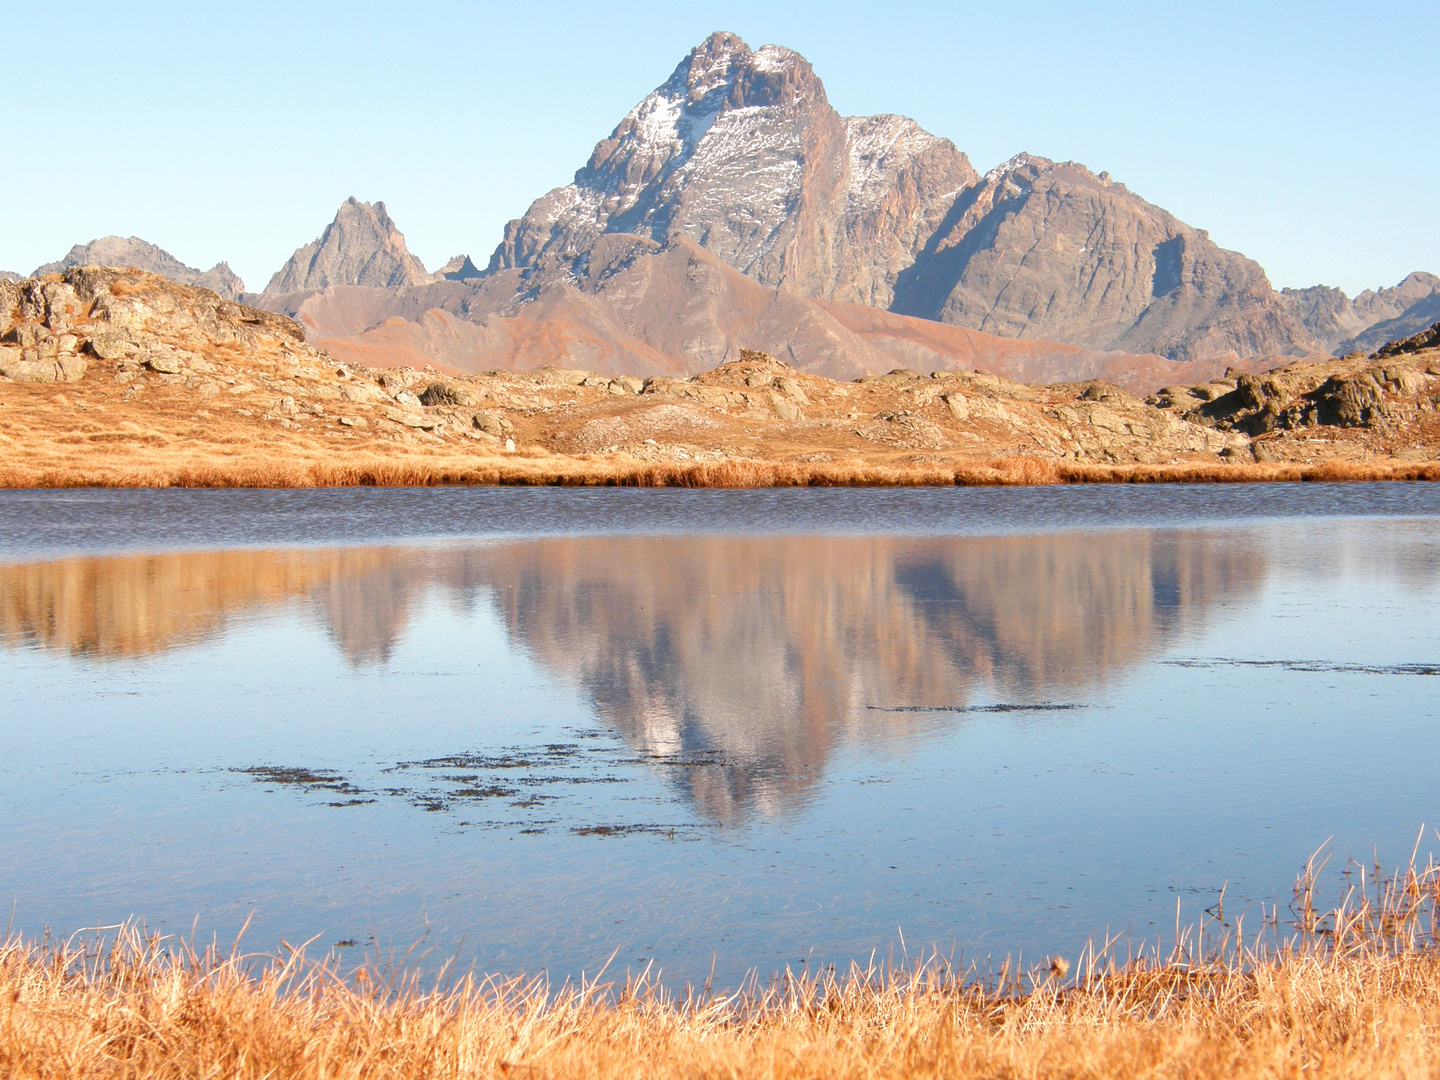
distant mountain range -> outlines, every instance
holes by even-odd
[[[823,86],[804,57],[775,45],[752,50],[734,34],[716,33],[699,46],[599,144],[572,183],[540,197],[506,232],[483,270],[463,254],[432,275],[410,252],[383,205],[348,200],[318,238],[299,249],[250,303],[294,316],[331,351],[375,364],[426,362],[463,371],[561,364],[609,372],[688,373],[712,367],[747,347],[765,350],[803,369],[838,377],[908,367],[988,366],[1012,377],[1034,379],[1107,378],[1136,385],[1191,380],[1287,357],[1367,351],[1440,321],[1440,278],[1425,272],[1353,298],[1328,286],[1276,291],[1260,266],[1141,198],[1103,173],[1022,153],[981,177],[958,148],[902,116],[843,118],[829,105]],[[141,240],[110,237],[79,248],[37,274],[84,262],[135,266],[238,298],[242,284],[224,263],[202,273]]]

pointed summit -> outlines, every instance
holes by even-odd
[[[355,285],[382,288],[403,288],[428,283],[433,279],[418,258],[409,253],[403,236],[388,215],[384,203],[359,202],[352,195],[342,206],[318,239],[297,250],[291,258],[271,279],[265,290],[266,296],[323,289],[333,285]]]
[[[477,279],[483,276],[482,272],[473,262],[468,254],[456,255],[433,273],[435,278],[454,281]]]

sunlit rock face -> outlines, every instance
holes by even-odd
[[[1276,293],[1259,265],[1140,197],[1105,173],[1021,152],[981,178],[958,148],[899,115],[842,118],[829,104],[820,80],[803,56],[775,44],[753,50],[734,34],[715,33],[683,59],[670,78],[630,111],[568,184],[537,199],[523,217],[509,224],[487,272],[524,271],[516,286],[526,298],[593,275],[593,265],[614,263],[604,238],[625,233],[664,246],[686,237],[749,278],[800,297],[854,303],[1006,337],[1191,361],[1222,356],[1300,355],[1331,348],[1344,335],[1311,309],[1333,303]],[[1353,332],[1385,316],[1347,307],[1341,320]],[[627,262],[648,262],[652,252],[631,247]]]
[[[975,704],[1078,702],[1203,622],[1213,605],[1254,591],[1266,573],[1263,555],[1243,538],[1135,530],[1115,533],[949,539],[806,537],[571,537],[447,549],[373,548],[107,556],[0,565],[0,641],[104,660],[148,655],[217,639],[239,620],[287,610],[322,628],[353,665],[387,664],[412,619],[429,603],[489,603],[515,646],[582,692],[600,718],[643,759],[654,761],[701,814],[720,823],[788,812],[801,805],[836,753],[849,742],[882,747],[963,719]]]

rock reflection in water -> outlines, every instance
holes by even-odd
[[[944,540],[811,538],[563,538],[495,549],[492,560],[496,598],[511,634],[552,670],[579,681],[602,717],[639,752],[661,756],[719,754],[725,768],[685,770],[677,783],[706,816],[729,821],[752,809],[772,813],[795,803],[820,776],[831,751],[843,738],[895,738],[929,724],[954,723],[954,714],[874,710],[866,706],[961,706],[980,693],[1023,701],[1084,694],[1159,649],[1172,634],[1193,627],[1215,601],[1255,589],[1265,569],[1258,547],[1240,538],[1128,531],[1124,533]]]
[[[215,637],[237,616],[297,604],[323,625],[352,665],[384,664],[403,635],[411,612],[434,589],[441,598],[492,602],[511,638],[549,671],[581,688],[603,720],[641,756],[659,760],[689,802],[711,821],[735,821],[752,812],[776,814],[802,802],[837,746],[846,739],[887,741],[955,720],[955,713],[913,711],[915,706],[962,706],[975,700],[1080,699],[1199,623],[1215,602],[1255,590],[1266,571],[1261,548],[1243,535],[1188,532],[1123,532],[953,539],[756,537],[565,537],[450,548],[369,547],[338,550],[226,551],[68,559],[0,566],[0,639],[97,658],[144,656]]]

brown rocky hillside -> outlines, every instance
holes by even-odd
[[[1285,461],[1295,468],[1254,475],[1440,475],[1440,468],[1401,464],[1440,459],[1440,350],[1420,338],[1381,360],[1350,359],[1168,388],[1151,403],[1106,382],[1026,384],[975,371],[910,372],[837,381],[754,351],[697,375],[611,375],[565,368],[459,376],[412,368],[378,370],[341,361],[310,344],[294,321],[144,272],[81,267],[41,279],[0,283],[0,481],[9,484],[255,484],[493,482],[813,483],[924,482],[1249,476],[1243,463]],[[1338,461],[1367,471],[1323,471]]]
[[[509,270],[480,281],[441,282],[402,293],[357,287],[333,288],[306,296],[290,311],[316,345],[343,359],[375,366],[436,366],[460,373],[499,369],[526,371],[544,366],[581,367],[604,374],[693,375],[739,357],[744,348],[767,352],[808,373],[846,379],[907,367],[920,372],[975,367],[1019,381],[1059,381],[1104,378],[1143,393],[1170,382],[1219,376],[1229,364],[1216,360],[1181,363],[1155,356],[1102,351],[1048,341],[1021,341],[841,301],[810,300],[759,284],[686,237],[662,247],[642,238],[616,235],[598,241],[584,272],[543,285],[517,303],[512,297],[523,272]]]

